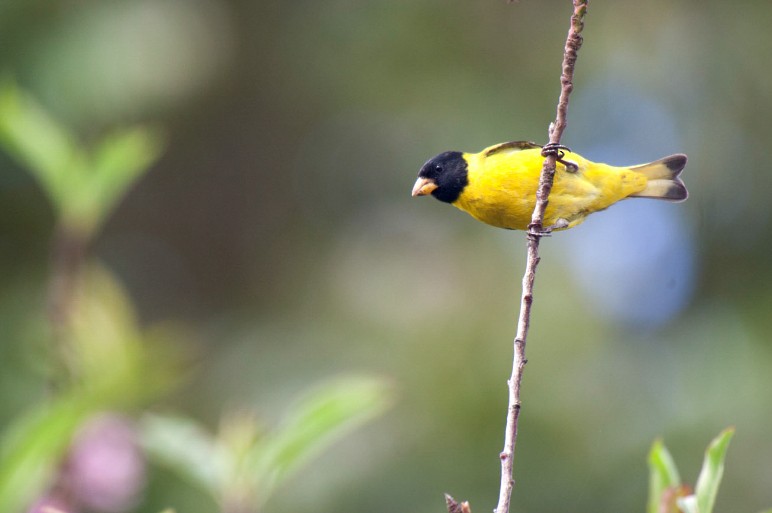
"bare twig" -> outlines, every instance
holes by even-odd
[[[553,153],[546,153],[536,196],[536,203],[527,235],[527,263],[522,285],[522,292],[517,332],[514,342],[514,353],[512,374],[508,381],[509,397],[504,447],[500,455],[501,463],[501,480],[499,500],[495,513],[509,513],[511,495],[514,484],[513,473],[513,461],[520,409],[520,388],[524,367],[527,361],[525,354],[526,342],[529,327],[535,275],[540,258],[538,252],[540,240],[543,235],[543,220],[554,178],[557,155]],[[559,144],[565,127],[569,96],[573,88],[573,73],[578,51],[582,43],[583,18],[587,10],[588,0],[573,0],[574,7],[569,30],[565,45],[561,79],[561,89],[555,122],[549,126],[549,140],[551,144]]]

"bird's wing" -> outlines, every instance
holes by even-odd
[[[498,144],[485,149],[483,152],[485,158],[505,150],[525,150],[529,149],[542,148],[542,146],[533,142],[527,141],[512,141]]]

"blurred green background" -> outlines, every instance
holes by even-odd
[[[511,356],[525,253],[524,234],[494,230],[437,201],[411,199],[409,192],[421,163],[447,149],[474,151],[508,139],[544,141],[558,95],[560,65],[571,6],[569,1],[345,0],[5,0],[0,3],[0,70],[90,148],[119,127],[148,124],[162,131],[166,147],[148,173],[138,180],[96,233],[89,252],[125,288],[142,330],[161,330],[180,362],[164,372],[177,386],[129,408],[132,417],[150,409],[186,416],[214,431],[228,411],[249,408],[269,427],[279,421],[288,402],[319,381],[353,373],[383,377],[395,392],[391,408],[322,453],[276,491],[261,512],[444,511],[442,492],[469,500],[475,512],[495,506]],[[645,457],[652,440],[663,435],[687,482],[695,479],[707,441],[727,425],[737,426],[716,511],[752,513],[772,504],[772,284],[768,144],[772,137],[772,69],[764,63],[772,51],[772,4],[764,1],[681,0],[591,2],[563,142],[589,158],[620,165],[646,162],[678,151],[690,155],[684,178],[692,196],[685,204],[627,201],[543,242],[530,337],[516,460],[513,511],[643,511],[647,491]],[[5,426],[47,399],[53,336],[44,315],[57,213],[38,182],[5,150],[0,155],[0,425]],[[144,471],[142,491],[126,509],[152,513],[171,506],[184,513],[214,512],[215,504],[171,471],[151,462]]]

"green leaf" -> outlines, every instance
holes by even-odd
[[[671,455],[660,438],[653,443],[648,457],[649,475],[649,496],[647,509],[647,513],[658,513],[666,490],[676,488],[681,485],[679,474]]]
[[[6,430],[0,444],[0,511],[22,511],[41,491],[46,484],[56,464],[68,446],[73,435],[78,427],[94,409],[95,405],[91,397],[81,397],[71,394],[40,406],[14,421]]]
[[[66,362],[74,381],[82,387],[110,397],[112,408],[121,409],[134,406],[167,390],[180,380],[180,371],[176,366],[177,358],[169,342],[177,337],[174,331],[141,331],[134,309],[128,294],[112,273],[95,263],[83,268],[73,294],[76,306],[70,314],[69,324],[63,334],[62,343],[65,348]]]
[[[82,149],[71,134],[30,97],[17,88],[11,81],[0,82],[0,145],[36,178],[61,217],[60,221],[68,227],[89,236],[105,222],[107,216],[129,188],[160,155],[163,144],[158,131],[142,127],[123,129],[105,137],[91,153]]]
[[[307,461],[362,424],[383,412],[391,402],[391,394],[387,383],[380,379],[369,377],[349,377],[333,380],[318,387],[295,405],[279,430],[274,434],[263,439],[254,449],[251,456],[254,480],[260,491],[259,496],[264,501],[278,484],[282,483]]]
[[[67,197],[72,198],[67,205],[69,213],[80,220],[95,225],[101,225],[118,202],[126,193],[131,185],[147,171],[152,163],[160,156],[163,145],[159,131],[143,127],[133,127],[118,131],[105,137],[93,153],[89,165],[89,172],[83,183],[71,188]]]
[[[260,437],[262,431],[252,417],[244,412],[223,421],[223,427],[217,439],[211,436],[199,425],[190,419],[156,415],[146,415],[141,424],[141,441],[150,455],[211,495],[215,500],[229,502],[252,508],[265,501],[276,486],[287,478],[304,463],[344,435],[384,410],[390,401],[389,389],[383,380],[365,377],[337,378],[317,387],[291,409],[281,427],[272,434]]]
[[[215,440],[199,424],[188,418],[149,414],[145,414],[141,420],[140,429],[141,444],[152,458],[167,466],[192,483],[211,494],[214,499],[219,498],[227,471],[227,462],[216,446]]]
[[[719,486],[723,475],[724,467],[724,463],[728,446],[734,433],[734,428],[728,428],[723,431],[711,442],[706,451],[702,468],[695,487],[695,492],[699,513],[712,513]]]
[[[0,85],[0,143],[8,154],[29,171],[38,181],[52,203],[59,208],[63,206],[65,189],[72,176],[85,161],[85,155],[65,127],[58,123],[40,106],[29,96],[25,94],[10,80],[4,80]]]

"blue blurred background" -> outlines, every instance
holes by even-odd
[[[0,68],[88,144],[115,126],[141,122],[160,126],[168,144],[161,158],[120,203],[93,243],[91,253],[125,285],[143,327],[172,323],[183,333],[175,343],[194,368],[181,386],[147,407],[174,410],[212,427],[229,407],[250,407],[271,424],[288,400],[317,380],[353,372],[387,376],[397,392],[390,411],[324,453],[272,496],[264,511],[443,511],[442,492],[468,499],[476,512],[495,506],[511,356],[525,252],[524,234],[494,230],[437,201],[411,199],[409,191],[423,161],[445,149],[472,151],[506,140],[544,141],[558,96],[560,65],[571,6],[569,1],[308,0],[6,0],[0,3]],[[663,435],[688,481],[694,481],[707,440],[729,424],[737,427],[717,511],[752,512],[772,505],[772,315],[769,142],[772,138],[772,70],[765,64],[772,47],[770,2],[620,0],[590,4],[563,143],[589,158],[617,165],[643,163],[677,151],[690,155],[684,178],[692,196],[685,204],[627,201],[543,242],[523,393],[513,511],[643,511],[647,489],[645,455],[653,439]],[[46,334],[41,327],[55,215],[38,185],[6,152],[0,155],[0,423],[8,423],[46,395],[41,363]],[[174,475],[151,466],[134,511],[210,512],[216,507]]]

